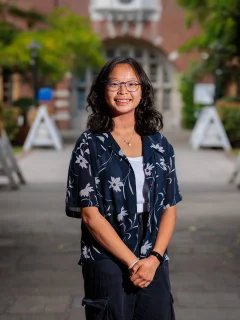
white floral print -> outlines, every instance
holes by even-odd
[[[165,151],[163,147],[162,146],[161,147],[159,143],[155,144],[152,143],[152,145],[150,147],[155,149],[162,153],[166,152]]]
[[[123,150],[119,150],[118,154],[121,156],[125,156],[124,155],[122,151]]]
[[[165,172],[167,170],[167,166],[164,159],[161,159],[160,162],[160,166]]]
[[[70,197],[71,193],[71,190],[69,190],[74,188],[73,183],[74,182],[73,179],[72,180],[70,176],[68,180],[67,192],[67,196]]]
[[[122,207],[120,212],[117,216],[117,220],[119,221],[123,221],[124,217],[128,215],[126,208],[125,210],[124,207]]]
[[[166,209],[170,207],[170,204],[166,204],[164,207],[164,209]]]
[[[89,248],[88,250],[87,246],[84,246],[82,249],[82,253],[85,259],[89,259],[90,257],[89,252]]]
[[[78,163],[81,167],[82,168],[87,168],[88,161],[83,157],[81,155],[77,155],[77,157],[75,163]]]
[[[105,141],[105,138],[102,136],[97,136],[98,139],[103,142]]]
[[[121,187],[123,187],[124,186],[120,179],[120,177],[115,177],[117,178],[111,177],[111,181],[108,181],[110,184],[109,188],[113,188],[113,190],[117,192],[121,192],[120,186]]]
[[[147,240],[141,248],[141,255],[145,255],[147,253],[148,249],[150,249],[152,246],[152,244]]]
[[[84,196],[88,197],[91,191],[92,192],[94,191],[92,185],[91,187],[89,182],[84,189],[80,190],[80,196],[84,197],[82,196]]]
[[[153,170],[154,166],[155,165],[147,163],[146,168],[144,169],[146,177],[147,176],[151,176],[152,168]]]
[[[95,177],[95,183],[97,186],[100,182],[100,179],[97,177]]]

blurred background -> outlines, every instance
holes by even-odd
[[[87,115],[86,98],[95,76],[106,61],[116,56],[131,56],[139,61],[151,80],[154,88],[156,108],[162,112],[164,120],[164,133],[175,147],[178,176],[184,201],[179,204],[178,222],[175,235],[170,247],[172,289],[175,302],[176,318],[180,320],[216,319],[221,320],[240,320],[240,196],[239,192],[240,182],[240,4],[238,0],[221,1],[216,0],[65,0],[0,0],[0,320],[85,319],[81,301],[84,294],[80,268],[77,264],[79,257],[80,220],[65,217],[64,202],[68,165],[74,143],[86,126]]]

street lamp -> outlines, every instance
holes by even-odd
[[[224,84],[224,77],[225,68],[224,63],[223,63],[226,58],[226,53],[227,53],[223,45],[220,41],[216,40],[211,44],[210,48],[212,51],[213,56],[214,54],[215,64],[214,76],[215,84],[215,91],[214,100],[215,102],[223,96]]]
[[[32,85],[34,97],[34,99],[37,103],[38,97],[37,98],[38,91],[38,52],[41,47],[41,46],[37,41],[33,40],[32,41],[28,48],[30,50],[31,58],[32,74]]]

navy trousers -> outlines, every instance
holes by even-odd
[[[175,320],[169,277],[168,264],[168,260],[158,267],[153,280],[147,288],[138,288],[132,284],[129,278],[129,272],[127,268],[116,260],[111,258],[101,260],[88,262],[83,264],[82,269],[84,281],[85,296],[82,303],[85,307],[86,320]],[[144,215],[139,215],[139,223],[140,239],[144,236],[145,224],[144,220]]]
[[[83,265],[83,272],[85,292],[85,297],[82,304],[85,305],[86,320],[174,320],[173,300],[171,294],[168,273],[167,261],[157,269],[154,279],[147,288],[138,288],[133,285],[129,279],[129,275],[125,268],[112,260],[106,259]]]

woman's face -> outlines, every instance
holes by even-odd
[[[117,64],[113,69],[109,75],[108,82],[106,86],[105,93],[105,98],[107,105],[111,108],[113,115],[118,116],[116,115],[121,115],[125,114],[134,113],[137,106],[139,105],[142,95],[141,85],[139,85],[140,80],[133,68],[128,64]]]

